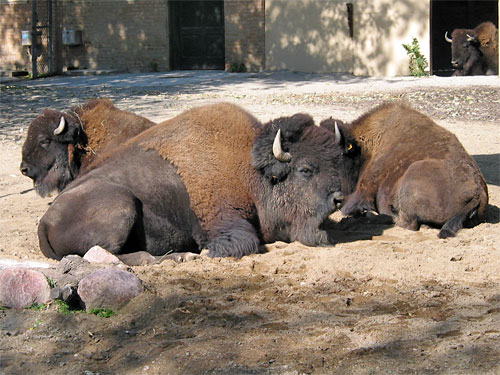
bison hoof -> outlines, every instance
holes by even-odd
[[[172,260],[178,263],[181,263],[191,261],[200,258],[200,254],[193,253],[189,252],[185,252],[183,253],[173,253],[167,254],[161,257],[160,258],[158,262],[160,263],[164,261],[165,260]]]

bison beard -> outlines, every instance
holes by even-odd
[[[400,104],[393,103],[377,107],[350,124],[343,126],[343,132],[346,139],[352,139],[355,144],[353,149],[359,147],[358,156],[362,164],[358,179],[356,174],[344,174],[343,180],[357,180],[356,189],[347,199],[342,211],[348,215],[362,214],[370,210],[375,210],[382,214],[393,215],[396,225],[413,230],[418,230],[423,223],[441,227],[438,237],[445,238],[454,235],[462,227],[475,225],[484,219],[488,202],[488,195],[486,183],[477,165],[453,134],[436,124],[429,118],[415,110]]]
[[[207,247],[210,256],[241,256],[258,252],[261,241],[300,241],[309,245],[328,244],[327,233],[319,228],[321,224],[334,209],[340,196],[338,169],[341,154],[338,140],[328,130],[315,126],[310,116],[300,115],[279,119],[263,125],[239,107],[228,103],[195,108],[147,130],[92,165],[88,172],[75,180],[56,198],[38,226],[41,251],[47,256],[58,259],[68,254],[83,254],[94,245],[99,245],[116,254],[142,250],[157,255],[173,252],[198,251]],[[277,156],[272,147],[278,142],[283,154]]]

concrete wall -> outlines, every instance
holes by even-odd
[[[423,54],[430,62],[430,0],[359,0],[354,3],[354,35],[355,39],[353,72],[355,75],[384,76],[409,75],[408,57],[402,45],[410,43],[415,36],[418,40]]]
[[[346,3],[338,1],[318,0],[303,0],[299,1],[277,0],[266,0],[265,44],[266,48],[266,70],[288,70],[308,72],[352,72],[353,60],[352,40],[349,36],[349,30]]]
[[[402,44],[411,42],[412,37],[416,37],[420,43],[422,53],[429,59],[430,55],[429,37],[430,27],[430,0],[415,1],[411,0],[353,0],[353,40],[349,36],[348,13],[345,1],[327,0],[304,0],[298,1],[276,0],[266,0],[266,70],[289,70],[309,72],[347,72],[359,75],[409,75],[408,58]]]

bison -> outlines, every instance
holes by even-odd
[[[498,30],[494,24],[490,22],[483,22],[473,29],[455,29],[449,38],[447,32],[445,34],[445,40],[451,44],[452,56],[451,64],[455,69],[453,76],[484,75],[498,75]]]
[[[341,140],[326,129],[316,126],[310,116],[302,114],[280,118],[263,125],[242,108],[232,104],[221,103],[192,109],[146,130],[91,165],[87,173],[78,177],[59,194],[40,221],[38,232],[41,250],[46,257],[58,259],[68,254],[83,254],[96,244],[115,254],[146,251],[155,256],[173,252],[186,252],[207,249],[210,257],[238,257],[257,252],[261,242],[284,241],[299,241],[307,245],[322,245],[330,242],[321,225],[342,199],[339,170],[342,155],[340,147]]]
[[[375,108],[349,124],[340,124],[346,157],[354,167],[351,171],[343,169],[344,193],[351,193],[346,199],[341,211],[347,215],[356,215],[371,210],[393,217],[396,224],[407,229],[418,230],[422,223],[441,227],[438,237],[443,238],[454,236],[461,227],[475,225],[484,219],[488,203],[487,185],[476,163],[453,134],[440,126],[423,114],[402,103],[386,103]],[[321,124],[328,127],[333,120],[328,120]],[[347,191],[355,185],[355,191]]]
[[[150,127],[155,123],[135,114],[117,109],[109,99],[93,99],[85,104],[73,108],[67,112],[62,112],[51,109],[46,109],[30,124],[22,151],[21,173],[33,180],[36,191],[43,197],[54,191],[58,192],[64,189],[66,185],[78,176],[86,167],[103,154]]]

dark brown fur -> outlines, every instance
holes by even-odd
[[[460,76],[463,75],[498,75],[498,30],[494,24],[490,22],[483,22],[473,29],[454,29],[451,35],[452,41],[452,64],[456,68],[454,75]]]
[[[62,191],[68,183],[84,172],[85,168],[101,156],[154,124],[153,122],[129,112],[123,111],[115,107],[109,99],[94,99],[81,106],[75,107],[70,111],[62,112],[51,109],[46,109],[30,124],[22,153],[21,173],[33,179],[35,188],[42,197],[53,191]],[[67,124],[61,134],[55,135],[54,131],[58,126],[62,116]]]
[[[356,120],[351,124],[345,126],[344,131],[353,137],[360,147],[364,161],[355,191],[347,200],[342,210],[348,214],[374,209],[380,213],[394,216],[396,224],[417,231],[421,223],[442,226],[440,237],[451,236],[464,225],[473,225],[484,219],[488,201],[488,195],[486,183],[476,163],[453,134],[435,123],[425,115],[405,105],[393,103],[379,106]]]

